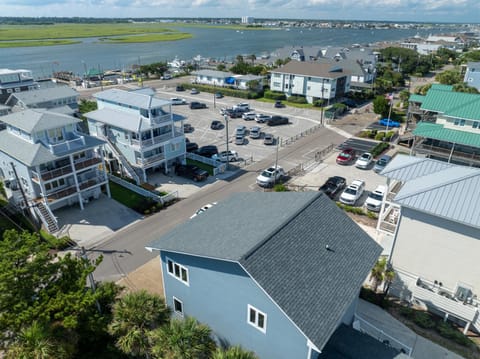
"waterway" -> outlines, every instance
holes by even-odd
[[[273,30],[256,30],[240,31],[225,29],[197,28],[192,27],[182,27],[177,29],[194,34],[192,38],[178,41],[129,44],[112,44],[101,42],[97,38],[79,39],[80,43],[71,45],[40,47],[0,48],[0,68],[27,69],[33,71],[34,77],[45,77],[56,71],[71,71],[77,74],[83,74],[86,69],[128,69],[134,64],[146,64],[161,61],[169,61],[177,57],[184,60],[188,60],[198,55],[205,57],[230,61],[238,55],[244,55],[255,54],[258,58],[263,54],[274,54],[277,49],[289,46],[299,47],[318,46],[348,46],[355,43],[364,45],[385,41],[394,41],[404,39],[418,34],[423,37],[445,31],[455,31],[451,27],[447,29],[438,28],[424,29],[357,29],[329,28],[325,29],[313,28],[297,28]]]

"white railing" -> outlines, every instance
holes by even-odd
[[[115,156],[127,170],[130,175],[135,180],[137,184],[140,184],[141,182],[140,178],[133,167],[132,167],[128,161],[116,148],[115,144],[107,137],[102,135],[103,136],[98,136],[106,140],[109,146],[109,147]]]
[[[140,141],[139,141],[138,145],[141,147],[148,147],[161,143],[165,142],[173,138],[173,134],[171,132],[166,134],[165,134],[153,137],[153,138]]]
[[[474,321],[477,315],[477,308],[468,305],[458,301],[452,296],[450,295],[451,298],[441,295],[443,289],[439,289],[437,293],[428,289],[417,286],[412,287],[412,297],[423,302],[428,306],[430,305],[440,310],[460,319],[470,322]],[[447,294],[448,292],[445,290]]]
[[[187,152],[186,155],[187,158],[190,159],[203,163],[210,165],[214,167],[218,167],[222,165],[222,162],[214,160],[214,159],[198,155],[198,154]]]
[[[49,144],[50,151],[54,154],[57,154],[63,152],[69,151],[69,150],[85,146],[85,140],[84,136],[80,136],[76,138],[71,140],[67,140],[59,143],[53,144]]]
[[[356,314],[354,316],[354,328],[358,330],[363,333],[367,334],[383,343],[384,343],[406,354],[411,357],[412,352],[413,348],[407,345],[390,335],[386,333],[381,329],[378,328]],[[355,327],[359,324],[359,328]]]
[[[165,159],[165,155],[163,153],[148,157],[141,159],[143,158],[137,158],[136,161],[137,164],[142,166],[150,164]]]

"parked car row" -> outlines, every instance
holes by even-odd
[[[337,156],[336,163],[340,165],[346,165],[354,163],[357,168],[364,169],[369,169],[375,161],[372,154],[368,152],[362,153],[357,159],[355,150],[351,148],[346,148],[341,151]],[[380,173],[386,166],[390,161],[392,157],[388,155],[382,155],[374,164],[373,169],[376,173]]]

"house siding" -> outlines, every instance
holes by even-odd
[[[210,326],[219,340],[224,341],[231,345],[239,345],[250,350],[254,349],[259,358],[273,358],[278,359],[307,358],[308,352],[307,339],[237,263],[191,256],[161,251],[162,270],[164,279],[164,287],[168,306],[173,307],[173,296],[183,302],[184,315],[194,317],[201,322]],[[267,315],[266,333],[262,332],[247,322],[247,308],[249,304]],[[166,257],[188,268],[189,274],[189,282],[188,286],[168,273],[166,266]]]
[[[478,253],[480,253],[480,231],[475,228],[406,208],[402,208],[402,215],[392,259],[393,267],[417,276],[432,281],[436,280],[443,283],[445,288],[455,289],[458,282],[469,284],[476,293],[480,288],[480,266],[478,266]]]

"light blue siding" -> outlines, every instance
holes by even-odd
[[[289,359],[306,358],[308,354],[307,339],[299,330],[248,275],[238,263],[196,257],[161,251],[161,257],[166,301],[169,307],[173,308],[173,296],[183,302],[184,314],[195,318],[201,322],[210,326],[218,338],[232,345],[240,345],[253,351],[261,358]],[[249,304],[267,315],[266,334],[248,323],[247,318],[247,308]],[[168,273],[166,266],[166,257],[188,269],[189,277],[189,285],[185,284]]]

